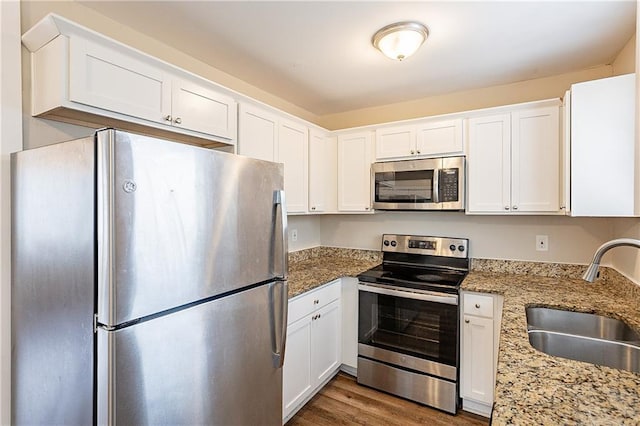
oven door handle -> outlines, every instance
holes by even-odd
[[[404,298],[427,301],[454,305],[458,305],[458,295],[451,295],[433,292],[416,292],[397,290],[373,285],[363,284],[358,284],[358,290],[362,291]]]

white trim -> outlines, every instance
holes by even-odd
[[[0,424],[10,424],[11,390],[11,331],[10,327],[11,297],[11,283],[10,188],[10,153],[22,149],[22,104],[21,79],[20,1],[16,0],[0,0],[0,27],[1,31],[0,46],[0,325]]]

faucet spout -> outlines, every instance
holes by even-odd
[[[589,282],[593,282],[597,278],[598,269],[602,256],[608,251],[613,248],[621,246],[630,246],[640,248],[640,240],[628,238],[622,238],[618,239],[615,239],[604,243],[597,249],[591,262],[587,269],[583,274],[582,279]]]

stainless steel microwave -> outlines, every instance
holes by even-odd
[[[371,173],[373,209],[382,210],[465,210],[465,156],[451,157],[386,162],[372,163]]]

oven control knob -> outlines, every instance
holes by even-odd
[[[391,244],[392,247],[396,247],[397,246],[397,242],[393,240],[392,240],[390,244]]]
[[[389,246],[389,242],[388,240],[384,240],[383,242],[384,246]]]
[[[449,247],[449,248],[451,251],[455,251],[456,250],[456,246],[453,244],[452,243]]]
[[[464,252],[465,248],[463,245],[459,245],[458,248],[458,249],[460,252]]]

